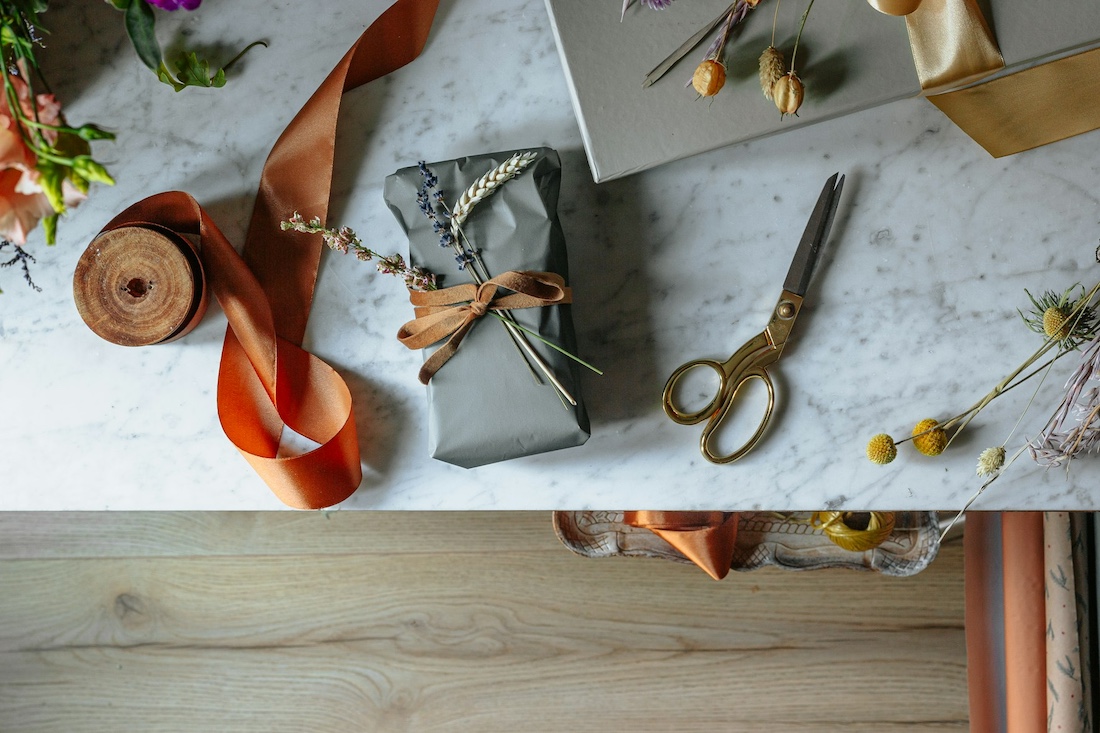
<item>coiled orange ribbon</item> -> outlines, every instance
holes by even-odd
[[[419,380],[425,384],[457,351],[462,341],[480,318],[490,312],[570,303],[572,299],[571,289],[565,286],[563,278],[555,273],[528,271],[508,271],[480,284],[469,283],[433,291],[410,291],[410,300],[415,307],[416,319],[403,325],[398,332],[398,340],[409,349],[421,349],[445,339],[449,339],[425,361],[419,372]],[[511,294],[500,294],[500,290],[509,290]]]
[[[198,255],[209,284],[229,319],[218,378],[218,413],[225,433],[284,504],[299,508],[317,509],[343,501],[358,488],[362,475],[350,393],[342,378],[322,361],[301,348],[312,301],[322,245],[316,236],[282,231],[279,224],[300,209],[325,221],[331,187],[337,119],[343,93],[394,71],[416,58],[424,47],[439,0],[398,0],[362,34],[279,137],[266,161],[242,256],[237,254],[194,199],[180,192],[162,193],[139,202],[115,218],[88,248],[76,273],[74,287],[79,296],[101,286],[104,299],[112,298],[119,285],[97,269],[97,255],[120,232],[165,250],[187,246],[181,234],[199,237]],[[279,446],[285,425],[321,444],[317,449],[298,456],[279,456]],[[135,277],[128,295],[140,301],[148,294],[148,281]],[[161,340],[177,337],[194,325],[185,323]],[[201,317],[201,308],[183,308],[192,322]],[[195,287],[201,289],[202,271],[196,273]]]

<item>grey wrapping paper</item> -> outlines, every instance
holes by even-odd
[[[435,374],[427,388],[429,453],[436,459],[467,468],[583,444],[589,436],[589,421],[580,395],[579,365],[531,336],[527,338],[578,403],[576,407],[564,405],[544,376],[538,384],[502,324],[493,316],[485,316],[466,337],[455,355]],[[510,270],[555,271],[568,281],[566,245],[556,212],[561,175],[559,158],[553,149],[539,148],[537,160],[475,207],[462,227],[467,238],[480,253],[491,276]],[[436,274],[440,288],[472,281],[467,273],[458,270],[453,250],[440,246],[439,237],[416,203],[422,177],[414,165],[386,177],[384,199],[409,239],[410,263]],[[469,185],[520,150],[428,164],[449,208]],[[514,310],[513,315],[519,323],[575,355],[577,350],[569,305]],[[425,349],[425,359],[436,347]]]

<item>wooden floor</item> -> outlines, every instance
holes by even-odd
[[[718,583],[694,568],[645,559],[579,559],[557,543],[547,513],[288,513],[0,514],[0,730],[4,733],[166,732],[355,733],[381,731],[608,731],[817,731],[874,732],[967,729],[961,541],[947,544],[929,570],[913,578],[897,579],[847,571],[737,573]]]

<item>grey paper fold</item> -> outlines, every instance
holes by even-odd
[[[434,375],[428,387],[428,448],[431,457],[466,468],[584,444],[589,436],[589,422],[580,393],[579,367],[574,361],[528,336],[528,340],[579,404],[565,407],[554,389],[540,374],[541,384],[537,382],[499,320],[485,316],[466,337],[455,355]],[[540,148],[535,162],[475,207],[463,226],[466,237],[480,252],[490,274],[527,270],[556,272],[568,281],[566,246],[557,215],[561,165],[555,150]],[[468,274],[457,269],[453,250],[439,246],[439,238],[415,201],[422,180],[417,166],[401,169],[385,179],[384,199],[409,239],[410,263],[436,274],[442,288],[471,281]],[[429,164],[450,207],[470,184],[509,158],[512,151]],[[516,321],[571,353],[577,354],[570,309],[568,305],[514,310]],[[435,349],[425,349],[425,359]]]

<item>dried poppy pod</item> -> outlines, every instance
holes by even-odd
[[[692,78],[692,85],[699,95],[707,97],[716,95],[724,85],[726,74],[724,66],[716,60],[706,58],[696,69]]]
[[[804,94],[804,86],[795,72],[790,71],[775,82],[772,91],[773,99],[782,116],[796,114],[802,103]]]

